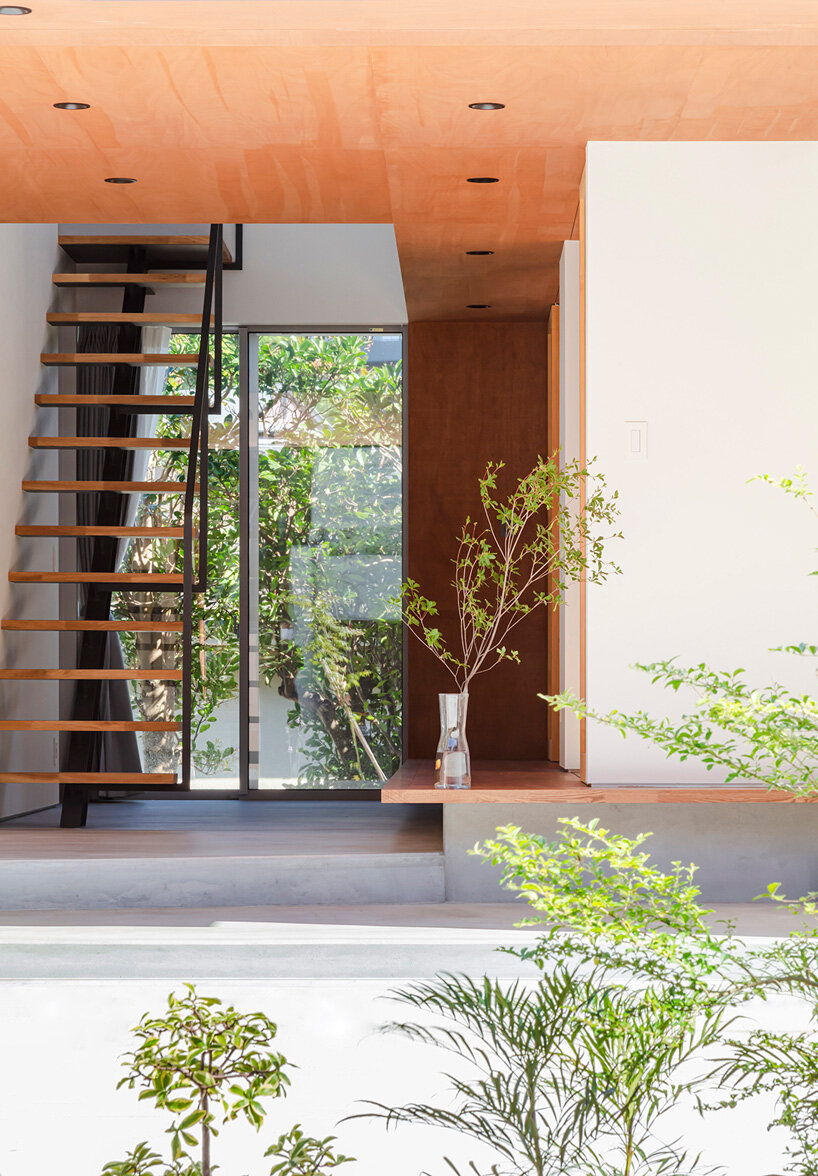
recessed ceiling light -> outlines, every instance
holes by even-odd
[[[467,309],[478,309],[482,310],[491,308],[491,304],[467,304]]]
[[[54,108],[62,110],[85,110],[90,108],[90,104],[81,102],[66,101],[54,103]]]
[[[475,184],[493,184],[500,181],[497,177],[478,176],[476,177],[468,177],[467,182]]]
[[[497,102],[487,101],[482,102],[477,102],[468,104],[470,109],[485,111],[497,110],[505,108],[505,104]]]
[[[471,250],[465,250],[466,255],[471,256],[486,256],[493,255],[495,251],[486,249],[475,249]]]
[[[127,177],[107,177],[104,182],[111,184],[131,184],[137,182],[135,178]]]
[[[17,16],[30,14],[32,10],[28,7],[13,5],[0,5],[0,15]]]

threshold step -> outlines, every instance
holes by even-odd
[[[61,247],[68,256],[81,263],[127,262],[131,260],[131,250],[136,246],[143,250],[146,268],[160,268],[179,269],[192,265],[206,267],[209,242],[209,235],[98,235],[61,235],[58,240]],[[232,262],[232,255],[227,247],[223,246],[222,256],[224,264]]]
[[[149,721],[101,720],[0,720],[0,731],[33,731],[104,732],[175,732],[181,730],[181,724],[173,722]]]
[[[155,573],[88,572],[67,571],[63,572],[49,572],[8,572],[9,583],[61,583],[66,584],[77,583],[122,585],[127,584],[138,584],[172,586],[183,586],[183,574]]]
[[[0,680],[40,680],[111,681],[115,680],[150,681],[182,681],[182,670],[88,669],[52,669],[12,668],[10,669],[0,669]]]
[[[29,492],[55,492],[92,493],[105,492],[128,493],[184,493],[186,489],[186,482],[126,482],[104,481],[23,481],[22,490]],[[199,491],[199,484],[197,483],[194,490]]]
[[[16,536],[31,537],[108,537],[133,538],[137,537],[158,538],[184,538],[184,527],[140,525],[127,526],[79,525],[16,525],[15,530]]]
[[[50,312],[45,316],[49,325],[84,325],[88,324],[137,325],[167,325],[192,328],[201,326],[201,315],[185,313],[148,312],[135,313],[117,312]],[[210,325],[214,323],[214,316],[210,315]]]
[[[62,288],[118,287],[141,286],[204,285],[207,275],[201,271],[196,272],[112,273],[57,273],[52,275],[53,284]]]
[[[139,412],[160,410],[164,414],[193,411],[195,396],[101,395],[51,394],[36,394],[34,403],[43,407],[72,407],[103,406],[126,409],[131,412]]]
[[[98,631],[117,632],[170,632],[179,633],[183,632],[183,621],[134,621],[104,620],[106,621],[47,619],[7,619],[0,622],[0,629],[8,631],[49,631],[72,632]]]
[[[94,436],[72,437],[43,437],[33,436],[28,438],[30,448],[50,450],[59,449],[89,449],[93,448],[161,450],[188,450],[190,446],[190,438],[159,438]]]
[[[173,773],[143,773],[91,772],[80,773],[70,772],[35,772],[3,771],[1,775],[4,782],[15,783],[54,783],[96,786],[123,786],[148,788],[176,786],[177,776]]]
[[[86,353],[41,353],[41,363],[45,366],[80,366],[125,365],[131,366],[146,365],[158,365],[171,367],[186,366],[195,366],[198,361],[198,355],[189,353],[176,354],[160,353]]]

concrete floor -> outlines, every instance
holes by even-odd
[[[359,800],[328,801],[245,802],[226,800],[129,800],[92,805],[87,829],[59,829],[57,809],[32,814],[0,825],[0,909],[146,908],[410,902],[442,902],[445,897],[441,814],[428,806],[387,806]]]

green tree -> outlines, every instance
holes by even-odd
[[[139,1090],[139,1099],[152,1101],[157,1108],[170,1113],[173,1120],[167,1131],[171,1138],[171,1156],[168,1161],[142,1141],[124,1159],[106,1164],[101,1176],[210,1176],[217,1170],[211,1156],[213,1140],[220,1133],[217,1126],[241,1119],[260,1131],[268,1114],[267,1100],[283,1097],[289,1084],[289,1062],[273,1048],[277,1026],[260,1012],[244,1014],[214,998],[199,995],[190,983],[181,995],[169,994],[166,1014],[157,1017],[146,1013],[133,1031],[139,1045],[122,1060],[128,1072],[118,1085]],[[335,1136],[320,1139],[307,1136],[298,1123],[268,1148],[264,1155],[277,1157],[269,1176],[323,1176],[334,1168],[353,1159],[334,1150]]]
[[[474,1141],[488,1159],[469,1162],[470,1171],[498,1176],[649,1176],[665,1172],[676,1176],[697,1170],[699,1157],[688,1156],[678,1142],[663,1139],[664,1115],[684,1097],[695,1099],[710,1082],[707,1068],[685,1066],[718,1038],[722,1014],[716,1010],[698,1018],[660,999],[654,991],[633,992],[613,982],[605,969],[580,970],[559,965],[534,984],[446,975],[396,991],[392,998],[425,1015],[422,1022],[393,1022],[384,1029],[447,1052],[454,1060],[454,1070],[447,1073],[448,1095],[442,1103],[419,1102],[392,1108],[376,1102],[369,1114],[382,1118],[388,1128],[407,1123],[445,1128]],[[457,1173],[456,1165],[446,1156],[447,1165]]]
[[[635,985],[654,994],[662,1007],[688,1018],[730,1016],[748,1002],[781,993],[797,999],[809,1023],[804,1033],[762,1031],[748,1018],[739,1020],[743,1035],[727,1034],[728,1021],[716,1022],[721,1056],[714,1055],[713,1075],[723,1093],[714,1106],[721,1108],[760,1094],[772,1094],[777,1106],[770,1125],[783,1127],[790,1135],[786,1170],[800,1176],[818,1174],[818,894],[790,902],[773,882],[764,897],[802,915],[805,922],[783,937],[744,940],[727,921],[719,928],[693,880],[695,866],[675,862],[667,872],[653,865],[643,847],[650,834],[627,838],[602,827],[595,821],[561,818],[558,836],[550,842],[508,825],[497,830],[497,837],[475,847],[474,853],[500,869],[501,883],[520,894],[534,913],[528,923],[543,926],[533,945],[519,953],[546,970],[561,960],[583,961],[615,984]]]
[[[263,1100],[283,1096],[289,1083],[286,1059],[271,1048],[278,1029],[263,1013],[241,1014],[232,1006],[224,1006],[218,998],[200,996],[189,983],[181,996],[169,994],[167,1012],[159,1018],[146,1013],[133,1031],[139,1043],[123,1060],[128,1072],[118,1085],[140,1090],[139,1100],[148,1100],[174,1117],[169,1129],[172,1164],[185,1173],[194,1171],[204,1176],[212,1176],[212,1139],[218,1135],[217,1121],[222,1124],[242,1118],[258,1130],[267,1116]],[[142,1142],[126,1159],[124,1168],[109,1165],[103,1170],[112,1174],[129,1171],[128,1166],[162,1163]],[[189,1149],[198,1150],[198,1160]]]

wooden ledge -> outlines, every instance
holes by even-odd
[[[565,771],[549,761],[486,761],[473,764],[473,783],[469,790],[435,789],[433,785],[433,761],[408,760],[382,788],[381,803],[465,804],[532,803],[589,804],[640,803],[644,804],[717,803],[812,803],[781,791],[771,791],[760,785],[586,785],[573,773]]]

